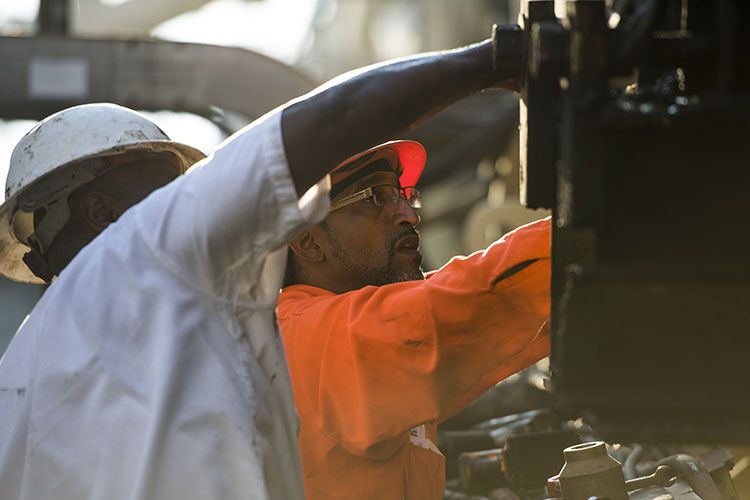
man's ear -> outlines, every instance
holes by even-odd
[[[124,211],[122,204],[112,197],[100,192],[94,191],[85,194],[80,200],[79,208],[83,221],[97,234],[104,230],[108,225],[116,221]]]
[[[317,242],[315,237],[311,231],[307,230],[289,242],[289,245],[297,258],[305,262],[320,262],[324,260],[324,254],[321,247]]]

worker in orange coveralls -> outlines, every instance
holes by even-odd
[[[436,446],[437,423],[454,414],[499,381],[546,356],[549,351],[548,320],[550,312],[550,224],[548,218],[519,228],[483,250],[466,257],[457,257],[437,271],[423,275],[417,230],[421,197],[415,186],[425,164],[425,149],[414,141],[395,141],[372,148],[342,163],[331,175],[331,207],[327,219],[291,240],[285,287],[280,296],[277,312],[286,349],[296,404],[301,421],[300,443],[306,492],[309,499],[443,499],[444,457]]]

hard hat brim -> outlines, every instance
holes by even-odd
[[[415,186],[420,178],[425,166],[426,160],[426,151],[423,145],[417,141],[409,140],[394,140],[379,145],[357,154],[340,163],[331,173],[335,173],[339,169],[348,165],[369,154],[386,149],[394,150],[399,160],[402,170],[399,180],[401,186]]]
[[[17,199],[28,189],[45,180],[47,174],[36,180],[6,200],[0,207],[0,275],[17,282],[43,285],[44,281],[33,274],[23,261],[23,256],[30,250],[27,246],[18,241],[13,232],[11,225],[11,219],[17,207]],[[204,153],[197,149],[187,145],[167,140],[158,140],[124,145],[116,148],[111,148],[96,152],[59,167],[48,175],[56,174],[73,164],[93,158],[111,156],[133,152],[172,153],[178,160],[179,175],[184,174],[192,165],[207,157]]]

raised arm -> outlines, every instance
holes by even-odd
[[[341,77],[271,113],[236,133],[190,172],[143,202],[138,210],[139,226],[156,256],[191,284],[205,291],[218,292],[224,297],[247,298],[255,287],[262,265],[269,253],[279,248],[295,233],[326,215],[328,198],[324,188],[314,191],[315,195],[305,199],[304,210],[297,200],[340,162],[354,153],[413,126],[420,120],[459,99],[483,88],[513,84],[506,78],[511,72],[493,70],[492,41],[486,41],[466,48],[445,52],[420,55],[359,70]]]
[[[289,105],[283,112],[282,123],[284,143],[291,173],[298,193],[303,193],[337,164],[356,153],[401,134],[426,118],[462,98],[489,87],[513,88],[511,65],[493,69],[492,41],[488,40],[464,48],[448,51],[423,54],[364,68],[342,75]]]

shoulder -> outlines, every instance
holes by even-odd
[[[336,297],[337,295],[327,290],[309,285],[293,285],[282,289],[277,304],[277,315],[279,322],[283,322],[287,320],[292,316],[300,314],[310,306],[328,297]]]

